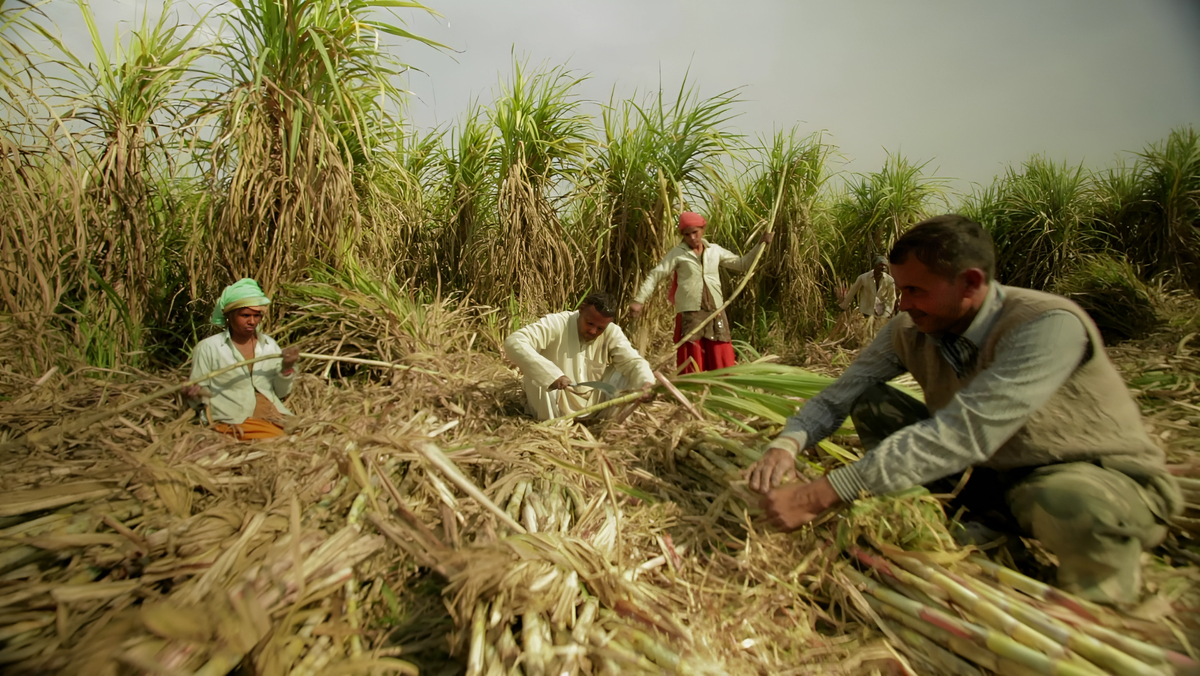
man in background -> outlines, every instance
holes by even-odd
[[[876,256],[873,269],[859,276],[848,290],[841,304],[842,310],[848,310],[851,302],[857,302],[859,312],[864,319],[867,338],[875,336],[877,324],[885,323],[894,313],[897,303],[895,280],[888,273],[888,262],[884,256]]]

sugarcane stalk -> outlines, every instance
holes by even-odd
[[[1058,641],[1109,672],[1123,676],[1154,676],[1162,672],[1151,666],[1063,623],[1020,601],[1006,597],[1001,591],[965,577],[958,580],[1021,621],[1034,627],[1042,633]]]
[[[897,555],[892,557],[895,562],[913,574],[947,591],[954,603],[974,614],[986,625],[1003,632],[1019,642],[1057,659],[1073,662],[1086,671],[1097,674],[1104,674],[1102,670],[1065,648],[1063,644],[1020,621],[988,600],[951,578],[935,564],[927,564],[910,557]]]
[[[425,441],[418,441],[412,445],[420,454],[440,471],[453,483],[476,500],[486,509],[491,512],[506,526],[519,533],[527,533],[526,529],[509,516],[506,512],[485,496],[485,494],[460,472],[456,465],[433,443]]]
[[[303,352],[298,355],[301,358],[330,362],[339,362],[393,369],[398,370],[412,371],[429,375],[440,376],[441,374],[436,371],[426,369],[410,365],[390,362],[332,355],[323,355]]]
[[[543,634],[541,630],[542,620],[539,614],[535,612],[527,612],[522,615],[522,642],[525,673],[529,676],[545,676],[546,670],[546,648]]]
[[[920,578],[897,566],[893,566],[890,562],[880,556],[876,556],[855,545],[851,545],[848,549],[849,553],[860,561],[873,569],[900,592],[920,602],[935,608],[949,600],[949,594],[942,589]]]
[[[1038,599],[1065,607],[1089,622],[1099,623],[1098,616],[1104,613],[1099,608],[1089,602],[1077,598],[1056,588],[995,563],[982,556],[972,555],[967,560],[976,565],[999,582]]]
[[[477,601],[473,613],[471,627],[471,637],[469,647],[466,671],[467,676],[481,676],[484,672],[484,668],[487,610],[485,601]]]
[[[982,676],[982,672],[976,667],[960,658],[916,631],[906,626],[893,627],[894,632],[900,637],[911,650],[918,653],[931,663],[952,676]]]
[[[1082,668],[1075,663],[1053,658],[1015,640],[1002,632],[950,615],[942,610],[925,605],[887,588],[852,569],[846,569],[845,574],[855,584],[861,586],[878,599],[912,616],[975,642],[998,656],[1020,664],[1040,674],[1060,676],[1094,676],[1095,671]]]
[[[589,406],[570,414],[561,416],[544,421],[538,424],[546,426],[599,412],[613,407],[635,402],[646,394],[640,390]]]
[[[1186,655],[1144,642],[1133,637],[1113,631],[1102,625],[1099,616],[1105,614],[1102,608],[1056,588],[995,563],[983,557],[973,555],[967,560],[977,565],[991,577],[1003,585],[1015,589],[1043,602],[1068,609],[1081,620],[1072,624],[1084,632],[1144,662],[1151,663],[1168,663],[1181,670],[1197,669],[1197,662]]]
[[[906,629],[917,632],[926,638],[976,664],[997,673],[1015,676],[1027,676],[1039,673],[1025,666],[1002,658],[977,643],[908,614],[901,610],[880,600],[871,594],[864,594],[865,601],[879,614],[901,625]]]

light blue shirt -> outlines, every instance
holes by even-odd
[[[211,393],[210,406],[213,422],[241,424],[254,413],[256,402],[255,391],[262,393],[283,415],[293,415],[281,401],[291,392],[294,381],[294,372],[286,376],[282,375],[282,359],[270,359],[239,368],[200,383]],[[245,360],[232,341],[227,330],[200,341],[193,352],[191,378],[192,381],[216,370]],[[271,337],[259,332],[255,345],[255,357],[281,353],[281,349]]]
[[[830,471],[828,478],[840,498],[847,503],[863,496],[880,495],[931,482],[986,461],[1064,384],[1086,356],[1088,342],[1087,330],[1076,316],[1064,310],[1051,310],[1008,332],[996,345],[993,362],[953,397],[950,403],[930,418],[893,433],[856,463]],[[846,419],[855,400],[867,389],[907,372],[894,350],[894,322],[885,325],[842,376],[788,419],[780,437],[794,440],[802,450],[829,436]],[[962,337],[981,347],[994,328],[1005,298],[1002,286],[993,282],[983,305]]]

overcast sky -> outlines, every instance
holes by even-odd
[[[736,130],[751,136],[797,125],[803,133],[826,130],[854,172],[878,170],[887,151],[900,151],[966,188],[966,182],[988,182],[1009,163],[1019,163],[1035,153],[1093,167],[1109,166],[1122,151],[1136,151],[1180,125],[1200,123],[1200,0],[878,0],[872,1],[796,0],[731,2],[710,0],[430,0],[440,18],[404,11],[409,29],[453,47],[454,53],[406,44],[398,56],[423,72],[408,76],[410,116],[421,127],[454,121],[473,99],[490,102],[515,53],[534,64],[567,65],[590,78],[578,91],[586,99],[607,101],[614,86],[619,96],[664,87],[676,89],[688,68],[703,96],[741,87]],[[93,0],[104,36],[146,7],[146,0]],[[52,0],[50,13],[68,42],[89,49],[79,12],[66,0]]]

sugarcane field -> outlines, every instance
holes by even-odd
[[[874,16],[833,3],[512,3],[373,0],[232,0],[214,3],[99,0],[0,0],[0,570],[0,673],[117,676],[325,675],[496,676],[704,675],[1200,675],[1200,106],[1200,10],[1163,1],[1121,8],[1082,0],[955,8],[870,2]],[[910,68],[957,74],[979,62],[998,69],[956,90],[932,88],[916,113],[917,80],[877,91],[854,78],[907,78]],[[823,50],[829,60],[787,66],[827,74],[787,92],[780,65]],[[952,123],[991,108],[1039,127]],[[1130,95],[1074,99],[1121,78]],[[1085,49],[1143,55],[1117,69]],[[966,65],[920,57],[957,44]],[[1020,51],[1064,55],[1051,70]],[[932,31],[895,42],[914,21]],[[1006,89],[1043,92],[1037,106]]]

